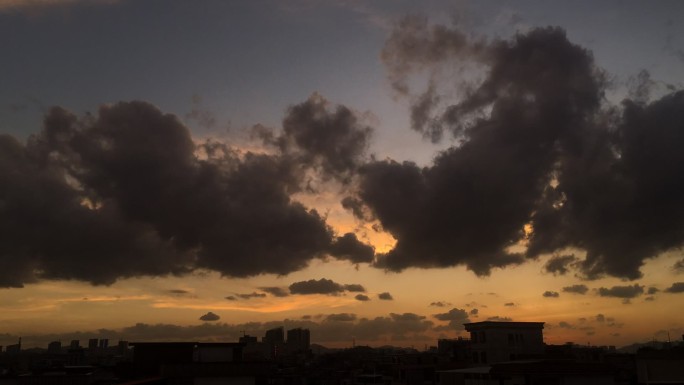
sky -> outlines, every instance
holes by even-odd
[[[684,301],[684,151],[684,6],[681,2],[591,1],[362,1],[0,0],[0,307],[0,346],[15,343],[20,336],[24,346],[45,346],[51,340],[88,339],[234,341],[244,333],[260,336],[270,327],[309,327],[313,342],[336,348],[358,344],[425,347],[439,339],[466,336],[462,323],[492,320],[545,322],[545,342],[618,346],[684,335],[684,324],[677,310]]]

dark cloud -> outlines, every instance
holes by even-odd
[[[664,291],[668,293],[684,293],[684,282],[676,282],[666,289]]]
[[[304,294],[302,295],[313,294],[338,295],[346,291],[353,292],[366,292],[365,288],[361,285],[357,284],[345,284],[345,285],[337,283],[329,279],[323,278],[317,280],[313,279],[306,281],[295,282],[288,287],[291,294]]]
[[[358,318],[355,314],[351,313],[338,313],[336,314],[330,314],[326,316],[326,320],[331,321],[346,322],[350,322],[354,321]]]
[[[344,291],[344,286],[326,278],[322,278],[318,280],[312,280],[296,282],[290,285],[289,288],[291,294],[317,294],[338,295]]]
[[[431,302],[429,306],[438,307],[444,307],[452,305],[450,304],[452,303],[441,301],[437,301],[435,302]]]
[[[559,293],[554,291],[545,291],[542,295],[544,296],[542,297],[557,298],[559,297]]]
[[[546,271],[555,275],[565,275],[570,271],[570,267],[577,263],[578,259],[573,255],[561,255],[559,256],[554,256],[549,259],[544,266],[544,268]]]
[[[261,298],[267,297],[266,296],[266,294],[262,293],[253,292],[251,293],[236,293],[235,295],[240,298],[243,299]]]
[[[259,287],[259,290],[261,290],[276,297],[285,297],[289,295],[289,293],[286,289],[279,287]]]
[[[343,182],[348,182],[355,171],[363,162],[372,132],[371,128],[363,124],[357,115],[346,106],[333,106],[319,94],[313,94],[305,102],[290,107],[283,122],[283,132],[281,136],[265,135],[261,131],[261,137],[275,145],[284,153],[296,158],[297,162],[322,170],[324,176],[332,176]]]
[[[499,41],[486,44],[469,40],[461,32],[440,26],[429,27],[423,19],[410,18],[400,24],[388,41],[383,56],[399,90],[404,87],[403,74],[410,69],[442,64],[446,60],[475,60],[489,68],[486,79],[459,102],[446,107],[443,113],[434,118],[428,131],[421,127],[413,127],[437,139],[446,130],[460,139],[460,145],[446,150],[438,155],[431,166],[423,168],[409,162],[373,161],[361,169],[360,198],[372,211],[385,229],[397,238],[396,247],[376,260],[379,267],[397,271],[409,267],[441,267],[464,265],[479,275],[488,275],[492,268],[522,263],[524,255],[508,252],[509,246],[525,238],[524,226],[529,222],[551,180],[559,142],[573,137],[572,128],[598,109],[601,98],[600,82],[588,52],[568,42],[562,30],[554,29],[537,29],[510,42]]]
[[[596,315],[595,319],[597,322],[601,322],[601,323],[605,322],[606,319],[604,315],[603,314],[600,314]]]
[[[560,321],[562,322],[559,322],[559,327],[567,329],[574,329],[575,327],[571,324],[567,322],[563,321]]]
[[[511,322],[512,320],[512,318],[508,317],[494,316],[486,318],[486,321],[503,322]]]
[[[680,259],[672,266],[672,270],[677,273],[680,274],[680,273],[684,273],[684,259]]]
[[[230,301],[235,301],[239,299],[235,296],[231,295],[227,296],[224,298]]]
[[[597,292],[600,296],[607,297],[613,297],[627,299],[627,300],[633,298],[640,296],[644,291],[644,287],[637,284],[630,286],[613,286],[612,288],[608,288],[600,287]]]
[[[441,321],[449,321],[449,328],[457,330],[463,330],[464,328],[463,324],[471,322],[467,311],[462,309],[454,308],[449,311],[450,312],[444,313],[434,314],[433,317]]]
[[[373,262],[375,251],[374,247],[366,244],[359,241],[354,233],[347,233],[336,239],[331,246],[330,250],[330,254],[338,259],[348,260],[353,263],[369,263]]]
[[[0,135],[0,184],[7,187],[0,191],[0,263],[5,267],[0,274],[0,287],[16,287],[41,279],[74,279],[99,284],[110,284],[122,277],[180,275],[199,269],[214,270],[225,276],[246,277],[265,273],[286,274],[304,268],[312,259],[332,255],[355,262],[370,261],[370,249],[348,234],[338,238],[320,214],[291,199],[292,194],[302,191],[308,171],[313,168],[339,176],[348,172],[364,151],[369,130],[358,125],[355,115],[343,106],[331,113],[323,100],[315,98],[291,109],[284,123],[284,138],[293,138],[281,151],[270,154],[236,151],[228,144],[215,141],[194,142],[186,127],[176,118],[145,102],[118,103],[101,107],[97,114],[80,118],[61,108],[53,108],[46,114],[43,130],[23,143],[8,135]]]
[[[513,302],[507,302],[509,303],[505,303],[504,306],[511,307],[515,306],[515,303]]]
[[[220,316],[212,312],[208,312],[200,317],[199,320],[206,321],[216,321],[220,320]]]
[[[390,316],[393,320],[398,321],[402,321],[415,322],[420,321],[425,319],[427,317],[412,313],[404,313],[400,314],[394,313],[390,313]]]
[[[180,289],[171,289],[166,292],[172,295],[178,295],[182,296],[183,295],[190,294],[190,292],[186,290]]]
[[[470,316],[471,315],[477,317],[477,316],[479,312],[480,311],[476,308],[474,308],[469,311]]]
[[[660,290],[658,288],[654,287],[649,287],[646,293],[646,294],[651,295],[658,293]]]
[[[568,41],[562,28],[537,28],[506,41],[474,38],[454,28],[429,24],[424,17],[408,17],[398,24],[387,41],[382,56],[395,90],[410,99],[413,128],[436,142],[449,133],[459,143],[439,154],[428,167],[388,160],[370,162],[361,169],[359,189],[356,197],[397,240],[395,248],[375,259],[378,267],[396,271],[411,267],[440,267],[464,265],[479,275],[487,275],[492,268],[521,263],[522,256],[508,251],[510,245],[526,241],[525,257],[536,258],[573,248],[585,251],[583,260],[567,254],[550,259],[545,269],[559,275],[576,268],[580,276],[591,279],[607,275],[628,279],[640,278],[643,261],[684,245],[684,195],[676,193],[684,188],[684,152],[679,150],[684,146],[684,92],[678,90],[657,100],[650,101],[648,73],[638,75],[639,88],[619,106],[606,105],[604,96],[609,77],[595,65],[591,52]],[[483,80],[478,84],[453,83],[452,89],[442,90],[449,83],[439,76],[442,69],[452,69],[470,63],[482,70]],[[423,91],[414,91],[415,79],[428,79]],[[456,98],[442,97],[450,93]]]
[[[567,286],[562,288],[563,293],[564,292],[583,295],[587,293],[589,289],[586,285],[582,284],[574,284],[576,285]]]
[[[354,298],[359,301],[370,301],[370,297],[366,295],[362,294],[357,294]]]
[[[394,299],[390,293],[388,292],[378,293],[378,298],[381,300],[392,300]]]
[[[358,284],[345,284],[347,285],[343,285],[344,289],[345,290],[351,292],[366,292],[366,290],[362,285]]]

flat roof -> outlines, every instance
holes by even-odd
[[[467,330],[471,329],[490,328],[536,328],[543,329],[545,322],[512,322],[490,321],[480,321],[482,322],[466,323],[463,324]]]

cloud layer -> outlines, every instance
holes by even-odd
[[[438,154],[432,164],[423,168],[413,163],[379,160],[361,166],[359,189],[345,201],[359,219],[374,218],[398,240],[394,248],[377,259],[376,266],[397,272],[410,267],[430,268],[463,265],[479,275],[488,275],[493,268],[518,264],[527,259],[574,249],[586,251],[583,259],[567,253],[551,259],[545,269],[560,275],[573,269],[587,279],[607,275],[636,280],[645,260],[682,246],[684,239],[684,198],[681,194],[684,171],[684,131],[684,92],[679,91],[650,102],[643,99],[625,100],[620,107],[607,105],[604,96],[608,77],[595,64],[591,52],[569,41],[561,28],[537,28],[508,40],[473,39],[454,28],[429,24],[425,18],[409,17],[399,24],[386,43],[382,56],[396,91],[413,101],[413,128],[436,142],[449,135],[459,143]],[[438,76],[446,68],[458,68],[466,63],[485,69],[479,84],[452,84],[461,98],[448,102],[435,86],[446,82]],[[427,73],[429,80],[423,92],[414,92],[414,74]],[[510,245],[526,244],[525,253],[512,252]],[[644,87],[648,88],[648,76],[641,76]]]
[[[473,38],[452,27],[429,24],[425,18],[409,17],[396,25],[381,54],[395,91],[412,100],[412,128],[434,141],[455,140],[427,166],[370,157],[367,153],[373,130],[351,108],[333,105],[317,94],[287,110],[280,130],[256,126],[253,133],[267,146],[263,151],[245,151],[214,140],[198,142],[175,116],[164,113],[145,101],[103,105],[96,114],[79,117],[57,106],[47,113],[42,131],[23,142],[9,135],[0,135],[0,234],[0,287],[17,287],[42,279],[75,279],[105,285],[125,277],[178,275],[205,268],[233,278],[269,273],[282,275],[303,269],[312,259],[330,257],[392,270],[464,266],[479,275],[551,254],[545,270],[558,275],[574,271],[584,278],[614,277],[636,280],[646,259],[684,246],[684,181],[684,91],[675,91],[657,100],[648,100],[648,88],[653,84],[645,73],[637,78],[639,94],[615,107],[605,101],[608,76],[596,66],[590,51],[570,42],[561,28],[536,28],[507,40]],[[292,198],[299,193],[320,191],[328,183],[343,187],[342,203],[359,221],[377,223],[398,241],[390,251],[379,255],[353,233],[336,234],[322,214]],[[448,99],[439,71],[470,64],[483,69],[481,83],[455,81],[456,99]],[[411,76],[427,72],[425,88],[416,92]],[[350,286],[335,291],[360,291]],[[272,287],[271,295],[286,295]],[[295,291],[309,291],[304,283]],[[568,248],[585,253],[567,254]]]
[[[98,284],[109,284],[120,278],[144,275],[183,274],[199,268],[214,270],[226,276],[245,277],[264,273],[285,274],[302,269],[312,259],[329,255],[359,263],[371,261],[374,248],[361,243],[352,233],[337,237],[319,213],[293,200],[290,195],[301,191],[310,163],[303,164],[301,158],[342,175],[359,155],[350,146],[363,146],[369,129],[356,126],[353,114],[343,107],[331,111],[320,97],[313,97],[291,109],[286,119],[289,125],[309,127],[305,135],[299,130],[295,139],[306,136],[301,148],[297,139],[287,146],[288,151],[271,154],[242,152],[216,141],[194,142],[187,128],[173,115],[164,114],[152,105],[142,102],[120,103],[101,107],[97,115],[80,118],[61,108],[54,108],[46,115],[43,130],[23,143],[8,135],[0,135],[0,183],[5,186],[0,193],[0,260],[5,268],[0,274],[0,287],[18,286],[40,279],[76,279]],[[343,165],[326,165],[326,147],[309,145],[317,134],[334,143],[347,141],[343,151],[332,147],[334,158]],[[315,109],[313,116],[298,111]],[[326,125],[333,125],[336,131],[329,133]],[[287,130],[282,138],[291,137]]]

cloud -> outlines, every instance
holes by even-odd
[[[182,296],[185,295],[190,294],[190,291],[185,290],[181,289],[170,289],[166,292],[172,295]]]
[[[331,314],[327,315],[325,319],[329,321],[346,322],[350,322],[354,321],[358,318],[355,314],[351,313],[338,313],[336,314]]]
[[[369,296],[362,294],[357,294],[354,298],[359,301],[370,301],[370,300]]]
[[[344,183],[348,182],[360,165],[364,163],[365,155],[373,129],[368,126],[364,125],[356,114],[346,106],[334,106],[319,94],[315,93],[304,102],[290,107],[283,121],[283,130],[282,135],[276,136],[272,133],[262,131],[258,133],[265,142],[276,146],[284,153],[295,159],[297,163],[304,164],[321,171],[323,175],[334,178]],[[354,257],[368,263],[368,254],[372,248],[361,249],[362,254]],[[358,245],[353,246],[358,249]]]
[[[471,315],[477,317],[477,316],[479,312],[480,311],[476,308],[474,308],[469,311],[470,316]]]
[[[637,284],[630,286],[614,286],[611,288],[606,288],[602,287],[598,289],[599,296],[606,297],[613,297],[627,299],[627,300],[633,298],[640,296],[644,291],[644,287]]]
[[[0,227],[12,229],[0,234],[0,261],[5,268],[0,274],[0,287],[20,287],[25,283],[45,279],[75,279],[97,284],[110,284],[123,277],[181,275],[200,269],[214,270],[227,277],[247,277],[265,273],[286,274],[302,269],[313,259],[335,254],[355,262],[368,259],[367,250],[348,235],[337,237],[321,215],[290,197],[306,187],[306,174],[314,171],[344,173],[363,151],[350,148],[355,144],[365,148],[365,134],[356,134],[357,124],[353,113],[340,106],[333,112],[321,108],[322,99],[318,98],[294,107],[286,118],[296,140],[286,146],[287,152],[256,153],[234,149],[230,144],[211,140],[194,142],[188,129],[175,116],[163,113],[151,104],[138,101],[103,105],[96,114],[79,117],[61,108],[52,108],[45,117],[43,130],[23,143],[8,135],[0,135],[0,181],[9,188],[0,193],[4,211],[0,218]],[[304,127],[297,111],[313,103],[315,127]],[[317,148],[316,135],[332,135],[340,144],[331,143]],[[333,125],[316,125],[319,118]],[[339,130],[339,134],[329,134],[326,129]],[[33,225],[39,217],[40,226]]]
[[[512,320],[512,318],[508,317],[494,316],[486,318],[486,321],[503,322],[511,322]]]
[[[573,329],[576,327],[565,321],[561,321],[560,323],[559,321],[559,327],[567,329]]]
[[[363,243],[359,241],[354,233],[347,233],[336,239],[331,246],[330,250],[330,254],[341,260],[348,260],[353,263],[369,263],[373,262],[375,251],[374,247]]]
[[[235,295],[240,298],[242,299],[246,299],[246,300],[254,298],[262,298],[266,297],[266,294],[262,293],[253,292],[251,293],[242,293],[244,294],[236,293]]]
[[[673,271],[678,274],[684,273],[684,259],[679,259],[681,260],[676,261],[672,268]]]
[[[595,319],[597,322],[601,322],[601,323],[605,322],[606,319],[604,315],[603,314],[600,314],[596,315]]]
[[[218,321],[220,318],[220,316],[212,312],[208,312],[200,317],[199,320],[206,321]]]
[[[515,303],[513,302],[507,302],[509,303],[505,303],[504,306],[511,307],[515,306]]]
[[[568,273],[571,266],[575,265],[578,260],[573,254],[567,255],[554,256],[549,259],[544,266],[544,268],[546,271],[555,275],[564,275]]]
[[[235,301],[239,299],[235,296],[231,295],[227,296],[224,298],[231,301]]]
[[[451,305],[451,303],[442,301],[438,301],[434,302],[431,302],[429,306],[438,307],[446,307]]]
[[[457,330],[463,330],[464,328],[463,324],[471,322],[468,315],[468,313],[465,309],[452,308],[449,312],[445,313],[434,314],[433,317],[441,321],[449,321],[449,328]]]
[[[664,290],[665,292],[670,293],[684,293],[684,282],[678,282],[674,283],[668,288]]]
[[[433,268],[462,265],[480,275],[488,275],[492,268],[501,268],[573,248],[585,251],[583,259],[568,255],[551,258],[545,269],[557,274],[566,274],[571,266],[584,278],[595,279],[606,275],[632,280],[642,277],[640,269],[646,259],[684,245],[678,230],[684,227],[684,196],[674,193],[683,189],[684,157],[680,122],[684,119],[684,91],[675,91],[655,101],[643,92],[615,107],[604,105],[609,75],[596,66],[591,52],[569,41],[562,28],[533,28],[508,40],[478,38],[454,28],[430,24],[425,17],[408,17],[400,22],[387,40],[381,56],[395,91],[411,101],[412,128],[435,142],[449,135],[459,143],[437,155],[432,164],[424,167],[390,160],[372,161],[361,168],[359,190],[355,196],[397,241],[392,251],[376,256],[376,266],[397,272],[409,267]],[[482,82],[476,83],[444,77],[445,70],[469,66],[481,69]],[[526,243],[524,254],[511,253],[509,245]],[[421,90],[419,79],[426,79]]]
[[[358,284],[345,284],[347,285],[343,285],[344,289],[345,290],[351,292],[366,292],[366,290],[362,285]]]
[[[405,340],[423,340],[424,333],[433,329],[434,323],[417,314],[408,313],[404,314],[392,314],[371,318],[357,318],[350,320],[354,315],[343,316],[337,315],[322,316],[320,322],[304,319],[297,320],[289,319],[265,322],[253,322],[234,324],[219,322],[205,322],[199,325],[182,326],[171,324],[150,324],[140,323],[119,329],[101,329],[89,331],[56,334],[22,335],[22,343],[26,346],[45,346],[49,341],[78,339],[85,340],[92,338],[105,338],[141,342],[186,341],[237,341],[243,330],[249,330],[252,335],[262,335],[269,329],[283,326],[287,329],[299,327],[310,329],[312,341],[319,343],[349,343],[352,336],[359,342],[367,343],[382,341],[396,337]],[[16,342],[19,336],[0,334],[0,341],[3,345]]]
[[[558,292],[552,291],[545,291],[542,295],[544,296],[542,297],[553,298],[557,298],[560,296]]]
[[[357,284],[347,284],[345,285],[337,283],[329,279],[323,278],[317,280],[313,279],[306,281],[295,282],[289,286],[290,294],[301,294],[305,295],[314,294],[339,295],[345,291],[354,292],[366,292],[365,288],[361,285]]]
[[[291,294],[302,294],[306,295],[311,294],[319,294],[336,295],[344,291],[344,286],[326,278],[322,278],[318,280],[312,280],[296,282],[290,285],[289,288]]]
[[[649,287],[646,293],[646,294],[651,295],[658,293],[660,290],[658,288],[654,287]]]
[[[394,299],[390,293],[388,292],[378,293],[378,298],[381,300],[392,300]]]
[[[279,287],[259,287],[259,290],[261,290],[276,297],[286,297],[290,294],[289,293],[286,289]]]
[[[583,295],[587,293],[589,289],[586,285],[582,284],[578,284],[574,285],[568,286],[562,288],[563,293],[564,292]]]

